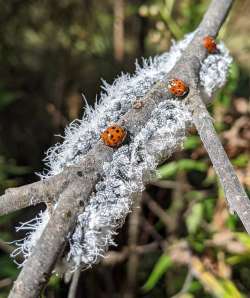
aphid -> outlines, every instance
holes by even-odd
[[[101,138],[105,145],[113,148],[118,147],[122,144],[125,139],[127,134],[126,130],[122,127],[115,124],[107,128],[106,129],[106,130],[101,133]]]
[[[203,45],[207,50],[210,54],[213,53],[215,53],[217,50],[217,46],[214,38],[210,36],[207,36],[203,38]]]
[[[167,87],[169,92],[174,95],[178,97],[181,97],[187,94],[189,90],[188,86],[181,80],[179,79],[172,79],[168,81],[168,85]]]

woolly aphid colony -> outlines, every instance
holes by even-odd
[[[191,116],[182,102],[173,98],[160,103],[152,112],[149,120],[136,136],[131,138],[129,144],[125,144],[114,151],[113,160],[103,166],[104,174],[101,181],[97,184],[95,193],[91,196],[85,209],[78,217],[75,229],[69,240],[70,248],[66,259],[73,265],[73,269],[80,267],[87,267],[97,262],[104,256],[110,245],[115,245],[113,239],[117,229],[122,224],[133,205],[137,194],[144,190],[144,185],[156,168],[159,160],[169,156],[181,146],[185,138],[186,129],[191,124]],[[132,108],[135,98],[141,98],[148,92],[157,81],[163,80],[178,60],[183,51],[192,40],[195,33],[191,33],[178,43],[173,43],[170,51],[154,58],[144,59],[141,67],[136,62],[136,70],[134,75],[123,74],[110,85],[104,82],[103,87],[104,92],[100,94],[100,99],[93,109],[87,105],[83,119],[75,121],[66,129],[63,144],[57,144],[48,150],[45,161],[49,171],[41,176],[42,180],[59,173],[67,166],[77,164],[83,155],[87,153],[100,138],[100,134],[110,123],[114,123],[128,111]],[[200,72],[200,81],[209,97],[214,91],[225,83],[228,69],[232,59],[224,45],[221,42],[218,46],[219,51],[215,54],[208,56],[202,64]],[[36,218],[17,227],[17,231],[25,230],[27,234],[24,239],[15,241],[17,248],[12,254],[13,258],[21,252],[27,258],[35,245],[48,221],[50,216],[48,212],[44,211],[39,213]]]

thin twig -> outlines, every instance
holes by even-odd
[[[241,185],[232,165],[230,162],[214,129],[211,118],[206,108],[198,93],[190,99],[191,103],[191,108],[193,115],[193,120],[202,141],[206,149],[213,164],[215,170],[219,178],[229,205],[230,210],[237,213],[243,224],[248,233],[250,233],[250,201],[246,193]]]
[[[46,182],[44,181],[35,182],[31,184],[25,185],[20,187],[7,189],[4,195],[0,196],[0,215],[9,214],[7,213],[12,212],[29,206],[36,205],[46,200],[47,200],[48,193],[46,191],[46,187],[47,179]]]
[[[135,297],[135,293],[137,277],[137,272],[139,261],[139,257],[135,249],[137,245],[138,236],[139,232],[140,218],[140,210],[141,212],[140,206],[136,205],[133,211],[130,216],[129,225],[129,235],[128,240],[129,256],[127,264],[127,286],[126,288],[124,297],[127,298],[131,298]]]
[[[179,183],[175,181],[167,180],[153,180],[148,184],[154,185],[160,188],[173,189],[177,188],[178,186],[179,188]],[[186,183],[185,183],[181,186],[184,188],[188,190],[190,189],[190,185]]]
[[[151,196],[146,192],[144,192],[143,195],[143,200],[151,211],[156,215],[157,215],[162,222],[168,227],[168,226],[172,225],[172,219],[162,208],[158,203],[153,200]]]
[[[76,297],[78,284],[81,273],[81,270],[78,268],[74,273],[72,279],[69,290],[68,294],[68,298],[74,298]]]
[[[146,241],[149,235],[158,242],[161,248],[165,245],[163,245],[163,240],[164,240],[162,236],[157,232],[155,228],[146,218],[142,216],[142,225],[147,237],[146,239]],[[146,242],[144,238],[143,240]]]
[[[184,173],[180,171],[177,175],[176,180],[178,182],[179,186],[175,188],[174,189],[172,195],[172,203],[168,211],[168,215],[170,216],[171,214],[171,219],[172,219],[171,223],[168,227],[168,232],[174,235],[177,229],[181,227],[180,223],[181,219],[182,211],[184,209],[185,201],[184,190],[184,186],[186,182],[186,178]]]
[[[151,243],[143,245],[138,245],[132,249],[131,247],[130,250],[127,246],[122,249],[123,250],[118,252],[116,251],[109,251],[103,259],[102,262],[103,265],[108,266],[112,266],[123,262],[128,258],[129,254],[131,251],[131,249],[135,251],[138,255],[142,255],[147,253],[151,253],[152,251],[156,251],[159,246],[160,246],[158,242],[151,242]]]
[[[68,185],[69,181],[69,176],[78,168],[74,167],[68,167],[60,174],[54,176],[49,179],[46,179],[19,187],[7,189],[4,194],[0,197],[0,215],[7,214],[14,211],[44,202],[52,203],[58,196],[62,190]]]
[[[113,34],[113,35],[114,57],[117,62],[121,63],[124,57],[125,42],[124,41],[124,21],[125,17],[124,0],[117,0],[113,2],[114,15]]]
[[[2,288],[10,286],[13,282],[14,281],[10,278],[5,278],[1,280],[0,281],[0,288]]]

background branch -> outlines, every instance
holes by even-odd
[[[81,273],[81,271],[79,267],[74,273],[72,279],[69,290],[68,297],[69,298],[75,298],[77,294],[77,292],[78,284]]]
[[[136,290],[137,275],[139,262],[139,256],[135,249],[137,245],[139,233],[140,219],[141,210],[140,209],[141,205],[135,205],[133,209],[133,211],[130,215],[129,220],[128,243],[129,259],[128,257],[127,268],[127,287],[125,290],[124,298],[132,298],[136,296],[135,290]]]

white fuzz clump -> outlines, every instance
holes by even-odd
[[[181,146],[185,137],[186,128],[191,123],[191,117],[183,102],[175,100],[166,100],[154,108],[149,120],[136,136],[130,136],[129,144],[125,144],[114,152],[112,162],[104,163],[102,180],[97,183],[95,193],[91,196],[83,213],[79,215],[74,233],[69,238],[70,248],[68,259],[74,268],[91,266],[104,256],[109,246],[114,244],[114,236],[118,227],[123,223],[127,215],[131,210],[137,194],[143,190],[145,184],[155,170],[159,162],[168,157]],[[141,67],[136,62],[136,70],[134,75],[125,74],[115,80],[113,84],[104,83],[99,102],[92,108],[87,105],[83,119],[74,121],[65,131],[63,144],[57,144],[48,151],[45,161],[48,168],[48,172],[41,175],[42,179],[48,178],[61,172],[67,166],[78,164],[79,160],[100,140],[100,133],[109,125],[116,122],[127,112],[132,108],[134,101],[144,96],[157,81],[163,81],[181,56],[182,52],[192,40],[194,33],[190,33],[184,40],[172,45],[170,51],[154,58],[144,59]],[[226,76],[225,71],[228,66],[229,55],[224,46],[219,46],[220,53],[207,58],[202,65],[200,76],[203,85],[208,93],[223,83]],[[28,257],[40,236],[49,219],[49,212],[45,211],[29,222],[21,225],[18,230],[28,230],[25,239],[16,241],[18,247],[12,255],[15,256],[21,252]],[[210,77],[215,75],[214,84],[210,83]],[[211,65],[213,59],[215,65]]]
[[[209,97],[213,94],[212,93],[225,84],[229,68],[233,60],[224,44],[222,42],[217,45],[218,51],[217,53],[209,55],[207,57],[203,62],[201,66],[200,74],[200,78],[201,84],[204,88],[205,91]]]
[[[19,231],[25,231],[26,233],[26,237],[20,240],[14,241],[14,243],[17,247],[11,254],[11,255],[14,259],[17,255],[21,254],[25,257],[23,258],[26,259],[30,256],[31,252],[42,233],[49,220],[49,213],[46,209],[43,213],[42,210],[36,217],[29,221],[24,223],[20,223],[20,224],[16,229],[17,233]],[[24,264],[17,264],[21,266]]]
[[[191,121],[191,117],[183,103],[171,100],[160,103],[152,112],[151,117],[145,126],[129,145],[125,145],[119,148],[113,155],[113,161],[104,164],[104,175],[103,180],[96,185],[96,192],[90,199],[84,212],[78,216],[78,220],[77,225],[70,242],[70,250],[68,258],[72,260],[75,266],[89,266],[99,261],[100,257],[104,256],[110,245],[114,245],[113,237],[116,233],[117,228],[121,226],[135,201],[137,194],[143,191],[145,182],[149,180],[160,160],[169,156],[180,147],[184,140],[187,126]]]
[[[162,55],[147,59],[143,59],[143,64],[141,67],[136,61],[136,70],[134,75],[124,74],[119,77],[110,85],[104,81],[102,88],[104,91],[100,96],[99,103],[95,105],[95,110],[86,104],[85,114],[82,120],[77,120],[71,123],[69,127],[65,130],[64,142],[56,145],[48,150],[45,161],[49,170],[46,174],[42,175],[42,179],[59,173],[67,166],[77,164],[82,156],[87,153],[100,138],[100,133],[110,124],[118,121],[122,115],[132,108],[132,104],[136,99],[144,96],[152,87],[158,81],[163,80],[181,56],[183,51],[192,40],[194,33],[190,33],[181,41],[173,44],[169,52],[163,53]]]

